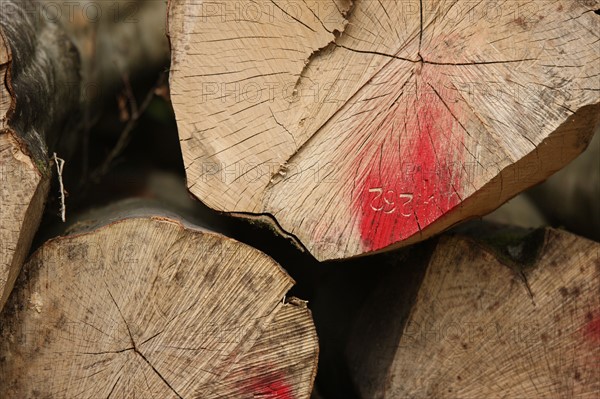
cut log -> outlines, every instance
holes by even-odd
[[[490,212],[521,191],[545,179],[584,150],[600,117],[600,65],[597,47],[600,18],[594,12],[600,1],[485,1],[470,5],[456,0],[388,1],[354,0],[200,2],[192,0],[173,0],[170,4],[168,25],[172,48],[171,91],[190,191],[207,205],[219,211],[272,215],[282,229],[301,242],[319,260],[350,257],[412,243],[430,236],[462,220]]]
[[[136,201],[128,201],[91,213],[92,220],[78,222],[70,228],[70,234],[47,242],[26,263],[0,319],[0,397],[7,398],[70,397],[93,398],[104,397],[183,398],[309,398],[315,373],[318,350],[316,335],[310,312],[302,300],[284,298],[294,281],[271,258],[246,245],[191,224],[157,205],[141,205]]]
[[[398,279],[399,272],[392,270],[379,276],[380,285],[372,292],[355,321],[346,350],[350,373],[360,398],[507,398],[534,397],[595,398],[600,390],[598,363],[600,359],[600,244],[560,231],[548,229],[539,230],[524,238],[513,239],[514,231],[501,230],[485,238],[443,237],[425,266],[424,279],[417,279],[406,289],[399,291],[398,287],[406,287],[406,279]],[[415,291],[412,306],[406,306],[410,291]],[[479,226],[476,231],[480,237],[482,231]]]
[[[0,255],[0,310],[4,304],[25,258],[41,217],[51,174],[48,150],[56,149],[59,139],[65,139],[66,122],[75,109],[79,96],[79,70],[77,53],[62,31],[54,24],[29,11],[35,7],[36,2],[19,0],[9,0],[1,2],[0,25]]]
[[[533,199],[536,206],[540,208],[549,220],[554,224],[565,228],[571,231],[597,241],[600,241],[600,185],[600,130],[598,130],[585,152],[573,162],[540,185],[530,190],[529,194]]]

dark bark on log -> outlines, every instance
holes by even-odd
[[[3,128],[11,128],[27,146],[28,150],[35,159],[47,165],[48,157],[48,148],[55,148],[60,139],[71,141],[64,135],[70,131],[65,129],[67,118],[77,110],[80,82],[78,53],[71,41],[59,26],[42,17],[36,12],[38,1],[7,0],[2,2],[2,18],[0,22],[4,45],[9,47],[7,57],[2,63],[7,68],[3,80],[8,96],[9,109],[2,111]]]
[[[74,132],[72,115],[77,113],[80,89],[79,60],[75,48],[60,27],[32,12],[40,3],[36,1],[9,0],[1,2],[0,27],[0,150],[0,179],[3,183],[0,201],[0,309],[4,304],[39,223],[47,193],[51,174],[49,153],[59,148],[62,153],[74,149]]]

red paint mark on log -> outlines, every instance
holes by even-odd
[[[266,377],[255,380],[250,383],[249,387],[245,389],[246,393],[253,394],[255,397],[263,399],[293,399],[293,390],[284,380],[281,376],[273,376],[270,378]]]
[[[584,334],[587,340],[591,341],[597,344],[600,344],[600,316],[598,316],[594,319],[593,319],[586,324],[584,328]]]
[[[389,245],[413,236],[461,203],[464,139],[464,129],[456,119],[458,107],[444,97],[444,89],[452,85],[437,68],[425,65],[422,69],[417,69],[406,86],[417,88],[409,94],[403,93],[401,102],[390,107],[384,121],[378,125],[381,130],[372,133],[368,146],[358,157],[359,165],[367,164],[365,173],[357,183],[358,193],[355,197],[354,212],[358,214],[360,235],[365,248],[370,251],[379,250]]]

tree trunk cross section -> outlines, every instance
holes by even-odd
[[[600,6],[598,1],[484,1],[474,4],[451,0],[380,1],[370,0],[283,1],[277,0],[202,3],[190,0],[172,0],[169,9],[169,31],[172,48],[171,91],[190,191],[207,205],[220,211],[271,215],[286,233],[298,239],[318,260],[345,258],[405,245],[428,237],[464,219],[485,214],[523,190],[539,182],[569,162],[585,148],[599,120],[599,55],[597,46],[600,17],[593,11]]]

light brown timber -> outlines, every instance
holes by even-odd
[[[407,295],[396,288],[405,284],[393,270],[383,274],[355,320],[345,352],[353,382],[360,398],[402,398],[406,397],[465,398],[542,397],[595,398],[600,390],[598,363],[600,357],[600,244],[562,231],[546,228],[520,239],[512,229],[503,228],[483,240],[481,226],[473,230],[477,237],[442,236],[432,256],[424,267],[424,278],[416,281],[410,289],[416,292],[409,306],[406,302]]]
[[[309,398],[316,371],[318,343],[310,312],[303,301],[284,297],[294,283],[287,273],[269,257],[246,245],[191,224],[153,202],[125,201],[89,214],[70,227],[69,235],[53,239],[42,246],[25,265],[9,301],[0,317],[0,396],[8,398],[69,397],[94,398],[102,397],[211,398],[252,398],[256,397]]]
[[[599,1],[484,1],[469,5],[455,0],[413,0],[393,2],[366,0],[281,1],[277,0],[203,3],[191,0],[170,0],[168,25],[172,49],[171,95],[176,115],[189,188],[195,196],[216,210],[242,214],[270,214],[289,236],[297,239],[319,260],[346,258],[418,242],[467,218],[485,215],[525,189],[539,183],[584,151],[600,119],[600,56],[597,48],[600,17],[593,11],[600,8]]]

